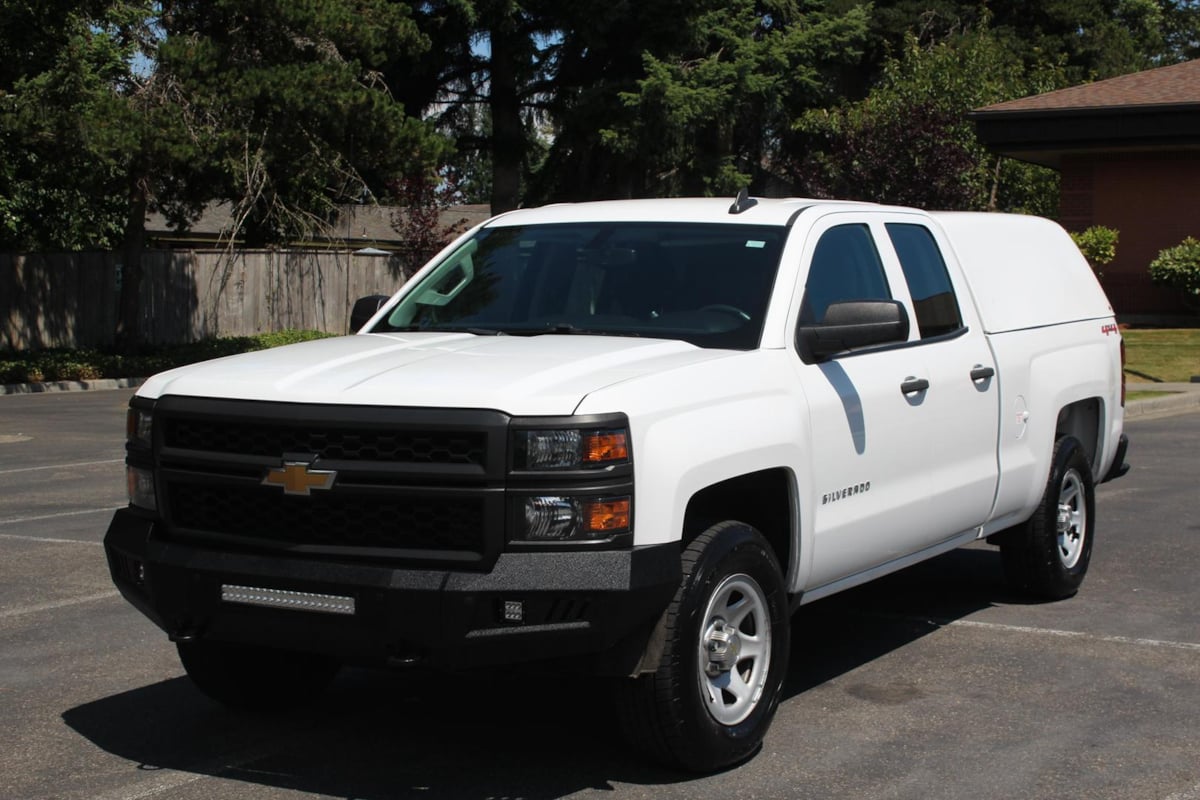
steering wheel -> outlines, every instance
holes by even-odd
[[[743,310],[735,306],[727,304],[711,304],[700,307],[698,311],[712,311],[721,312],[734,315],[747,322],[751,320],[751,316]]]

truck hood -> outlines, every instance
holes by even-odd
[[[527,415],[569,415],[590,392],[627,380],[731,355],[729,351],[701,349],[682,341],[573,335],[501,336],[427,333],[364,334],[314,341],[218,359],[165,372],[148,379],[137,394],[153,398],[173,395],[289,402],[430,407],[486,408]]]

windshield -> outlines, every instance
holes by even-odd
[[[783,227],[721,224],[605,222],[486,228],[461,245],[415,285],[373,331],[457,331],[501,335],[588,334],[682,339],[701,347],[749,349],[757,346],[786,231]]]

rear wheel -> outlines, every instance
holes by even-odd
[[[765,539],[754,529],[738,522],[724,522],[709,529],[684,549],[682,582],[667,613],[665,647],[656,672],[624,683],[621,707],[623,728],[634,745],[657,761],[695,771],[711,771],[745,760],[757,751],[777,709],[789,651],[789,627],[786,594],[778,563]]]
[[[1006,577],[1015,588],[1046,599],[1059,599],[1076,594],[1089,567],[1094,537],[1094,481],[1082,444],[1074,437],[1064,437],[1056,443],[1049,477],[1043,498],[1030,520],[1005,534],[1000,543]]]
[[[202,640],[176,644],[180,658],[189,677],[202,692],[218,702],[236,709],[259,711],[282,710],[309,702],[321,693],[335,677],[341,665],[335,659],[312,654],[279,650],[264,647]]]

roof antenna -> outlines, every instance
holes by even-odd
[[[728,213],[733,214],[739,214],[756,205],[758,201],[749,196],[748,189],[744,187],[738,193],[733,203],[730,207]]]

